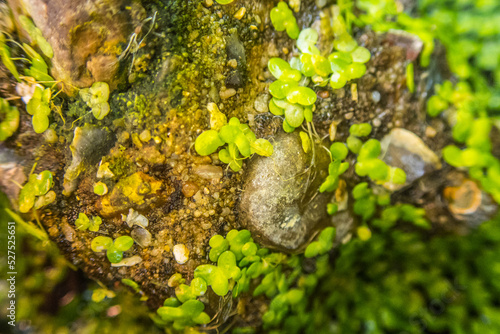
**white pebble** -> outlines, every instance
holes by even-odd
[[[174,257],[177,263],[182,264],[186,263],[189,259],[189,251],[185,245],[183,244],[178,244],[173,247],[173,251]]]

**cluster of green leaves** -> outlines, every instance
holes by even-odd
[[[51,109],[49,105],[52,93],[50,88],[43,90],[41,87],[37,86],[32,97],[27,106],[27,112],[33,115],[32,122],[35,132],[40,133],[44,132],[49,126],[49,117]],[[25,68],[25,75],[32,78],[36,81],[48,86],[55,81],[48,73],[48,66],[41,55],[36,52],[32,47],[27,44],[23,43],[22,47],[29,59],[27,60],[31,63],[30,67]],[[10,49],[5,43],[4,35],[0,33],[0,56],[4,64],[19,82],[21,78],[15,65],[10,57]],[[15,113],[7,114],[8,117],[4,126],[7,128],[1,132],[13,129],[16,130],[18,126],[13,126],[16,120]],[[31,21],[25,17],[20,15],[20,22],[24,25]],[[50,51],[45,46],[45,51]],[[34,31],[39,28],[33,27]],[[48,48],[51,49],[47,42]],[[43,43],[40,45],[46,45]]]
[[[10,106],[10,104],[4,99],[0,98],[0,142],[4,141],[8,138],[13,135],[18,128],[19,124],[19,113],[18,109],[14,106]]]
[[[460,1],[456,0],[447,2],[442,0],[436,1],[427,0],[419,2],[419,10],[425,15],[424,19],[434,26],[432,31],[434,34],[446,48],[446,55],[451,71],[461,79],[466,80],[472,85],[475,95],[481,95],[477,102],[481,103],[485,109],[500,110],[500,42],[498,38],[500,31],[500,26],[496,23],[500,17],[500,4],[495,1],[478,1],[468,0]]]
[[[0,31],[0,58],[2,62],[5,66],[12,74],[16,79],[16,80],[20,81],[20,77],[16,67],[14,63],[11,58],[11,54],[10,47],[6,44],[4,43],[6,42],[4,34]]]
[[[56,196],[55,192],[49,191],[53,184],[53,174],[49,171],[45,170],[39,174],[30,174],[28,182],[22,188],[19,195],[19,212],[25,213],[29,211],[34,207],[38,209],[53,202]]]
[[[45,56],[49,58],[53,58],[53,50],[51,46],[45,39],[42,34],[41,30],[34,25],[33,21],[24,15],[20,15],[18,18],[19,22],[24,30],[28,33],[34,43],[38,46]]]
[[[412,205],[404,203],[400,203],[386,208],[381,212],[380,218],[374,219],[372,222],[373,225],[385,230],[390,228],[394,226],[398,221],[403,221],[428,230],[431,226],[430,222],[425,218],[426,213],[425,209],[416,207]]]
[[[490,135],[495,120],[488,116],[480,100],[483,96],[473,94],[470,85],[464,81],[458,82],[454,88],[450,81],[446,81],[441,85],[436,85],[436,94],[428,100],[427,111],[430,116],[438,116],[442,111],[452,107],[453,116],[452,133],[454,140],[459,143],[465,144],[465,148],[462,149],[455,145],[450,145],[444,148],[442,153],[446,162],[455,167],[468,168],[470,176],[480,182],[484,190],[491,194],[496,201],[500,203],[500,161],[491,153],[492,145]]]
[[[225,238],[219,235],[212,237],[209,243],[211,248],[209,255],[212,262],[217,261],[222,270],[216,268],[212,265],[202,265],[195,270],[195,277],[204,277],[216,294],[223,296],[228,292],[229,286],[234,286],[233,292],[233,296],[236,297],[249,290],[250,279],[259,277],[270,272],[279,264],[282,259],[282,253],[269,253],[268,249],[259,247],[253,240],[248,230],[231,230]],[[221,256],[224,260],[225,265],[221,267]],[[220,284],[220,286],[214,287],[213,283]]]
[[[160,316],[167,325],[173,323],[173,327],[180,330],[186,327],[208,323],[210,319],[204,314],[201,302],[196,303],[196,313],[188,310],[194,308],[196,299],[206,293],[209,285],[218,296],[224,296],[231,290],[234,298],[250,290],[251,281],[261,279],[253,291],[253,296],[265,295],[271,299],[268,309],[263,315],[264,328],[269,329],[283,326],[297,333],[296,329],[306,328],[313,315],[306,312],[310,296],[314,290],[319,278],[327,273],[328,263],[328,257],[327,252],[332,248],[335,235],[335,230],[332,226],[323,230],[316,241],[312,242],[306,249],[306,257],[311,258],[316,257],[316,271],[311,274],[304,273],[302,269],[303,257],[297,255],[288,257],[281,252],[271,252],[267,249],[259,247],[253,240],[248,230],[231,230],[225,238],[220,235],[216,235],[211,238],[209,243],[211,247],[208,258],[217,265],[207,264],[198,266],[194,272],[194,278],[189,285],[184,284],[184,280],[180,274],[174,274],[169,280],[169,285],[176,286],[175,292],[176,296],[166,300],[165,305],[157,311]]]
[[[303,123],[304,119],[308,122],[312,122],[314,104],[317,99],[316,93],[310,88],[305,86],[301,86],[300,83],[304,84],[306,82],[301,82],[302,76],[301,72],[291,67],[291,65],[281,58],[271,58],[268,63],[268,67],[271,73],[277,80],[272,83],[269,87],[269,91],[273,97],[269,103],[270,112],[279,116],[284,115],[283,128],[286,132],[292,132]]]
[[[242,160],[248,158],[255,153],[264,156],[270,156],[273,152],[273,147],[270,142],[262,138],[257,139],[254,133],[247,124],[242,124],[236,117],[232,117],[227,124],[224,122],[219,131],[213,129],[205,131],[195,140],[195,148],[198,154],[204,156],[212,154],[221,146],[227,144],[227,147],[219,151],[219,159],[224,163],[228,164],[231,169],[236,172],[240,170],[242,166]]]
[[[355,173],[362,177],[367,176],[374,181],[381,183],[405,184],[406,180],[406,173],[400,168],[388,166],[384,161],[378,158],[381,153],[381,145],[379,141],[375,139],[369,139],[364,143],[358,138],[368,136],[371,132],[371,125],[367,123],[363,123],[361,124],[355,124],[350,127],[350,135],[347,139],[347,145],[350,150],[357,155],[357,162],[355,166]]]
[[[385,206],[390,204],[390,196],[387,192],[382,192],[376,195],[369,186],[367,182],[361,182],[354,187],[352,191],[352,195],[354,200],[355,200],[353,208],[354,213],[362,217],[363,221],[365,222],[371,219],[374,215],[376,211],[377,205],[381,206]]]
[[[75,221],[75,225],[78,230],[82,230],[83,231],[88,229],[90,231],[96,232],[100,229],[99,228],[102,223],[102,219],[98,216],[93,216],[90,220],[89,217],[84,213],[79,213],[78,217]]]
[[[176,330],[182,330],[187,327],[206,324],[211,321],[207,313],[204,312],[205,306],[201,301],[191,299],[181,304],[176,298],[172,297],[173,298],[166,299],[163,306],[158,309],[157,312],[161,319],[164,325],[168,325],[172,324],[172,327]]]
[[[273,334],[282,333],[303,333],[311,327],[311,322],[315,315],[314,313],[309,311],[311,301],[315,300],[312,296],[315,288],[322,277],[327,274],[329,266],[328,262],[329,256],[325,254],[316,258],[315,263],[316,270],[312,273],[308,274],[302,270],[303,258],[299,256],[291,256],[278,267],[263,278],[260,285],[254,290],[254,295],[266,292],[266,296],[272,299],[269,305],[269,309],[262,315],[263,326],[266,331]]]
[[[197,297],[202,296],[206,293],[208,285],[204,278],[199,277],[195,277],[189,285],[184,284],[185,281],[180,273],[175,273],[169,280],[169,285],[175,286],[175,293],[176,297],[171,297],[165,300],[164,305],[157,310],[157,313],[160,317],[160,324],[164,326],[171,325],[174,329],[179,330],[189,327],[206,324],[210,322],[210,317],[204,311],[205,307],[203,303],[197,300]],[[226,260],[222,259],[220,264],[224,266]]]
[[[472,118],[468,117],[471,113],[471,109],[474,108],[474,98],[470,86],[467,82],[463,81],[458,82],[454,88],[451,82],[447,80],[440,84],[436,84],[434,88],[436,93],[437,94],[430,97],[427,102],[427,113],[432,117],[436,117],[443,111],[447,109],[451,106],[454,106],[458,114],[462,114],[465,116],[459,118],[458,122],[470,122]],[[465,126],[460,124],[459,128]]]
[[[326,57],[321,55],[320,51],[316,46],[319,36],[316,30],[308,28],[301,31],[297,41],[297,46],[301,53],[299,57],[293,57],[290,62],[293,69],[299,70],[305,77],[311,78],[314,84],[322,87],[328,84],[334,89],[339,89],[345,86],[348,81],[360,78],[365,74],[366,70],[365,64],[371,57],[370,51],[363,47],[359,46],[352,36],[347,31],[344,22],[340,16],[336,16],[333,26],[335,35],[334,46],[335,51]]]
[[[326,191],[331,192],[338,188],[339,181],[340,177],[349,167],[349,162],[342,162],[347,156],[348,150],[345,144],[338,142],[334,142],[330,147],[330,153],[332,158],[332,162],[330,162],[328,170],[329,174],[325,180],[320,186],[319,191],[322,193]],[[330,214],[334,214],[331,211]]]
[[[344,87],[348,81],[362,77],[366,71],[364,63],[368,62],[371,56],[367,49],[358,45],[352,36],[348,33],[346,25],[341,16],[336,16],[333,26],[336,38],[334,44],[335,51],[327,57],[321,55],[319,50],[316,46],[319,37],[317,31],[311,28],[305,29],[297,33],[297,42],[297,46],[301,53],[299,57],[292,57],[289,63],[279,58],[271,58],[268,64],[269,71],[277,79],[269,86],[269,92],[273,97],[269,103],[270,112],[279,116],[284,115],[283,129],[287,132],[292,132],[303,123],[304,119],[308,122],[312,122],[314,105],[317,99],[316,92],[307,86],[310,78],[316,86],[325,86],[329,82],[333,89],[338,89]],[[285,25],[275,25],[273,17],[283,21],[285,10],[281,10],[280,7],[286,8],[295,23],[292,12],[283,1],[271,11],[271,18],[275,27],[279,31],[285,29]]]
[[[500,250],[499,220],[485,223],[466,237],[454,235],[430,238],[423,232],[405,232],[398,229],[391,229],[375,234],[368,240],[355,239],[341,246],[335,267],[330,267],[320,283],[307,311],[310,316],[308,326],[303,330],[290,331],[286,333],[358,333],[362,332],[377,333],[420,333],[424,332],[441,333],[495,333],[500,331],[500,311],[497,303],[500,298],[500,285],[497,280],[500,261],[497,255]]]
[[[430,222],[425,217],[426,213],[424,209],[416,207],[410,204],[397,204],[390,207],[391,199],[390,194],[385,190],[377,188],[376,192],[371,188],[367,182],[362,182],[353,187],[352,194],[354,201],[353,210],[355,214],[361,217],[363,224],[358,228],[357,233],[360,239],[365,241],[371,238],[372,233],[370,227],[376,227],[384,232],[394,226],[399,220],[428,230],[431,226]],[[377,210],[377,206],[386,207],[376,216]]]
[[[115,297],[116,295],[114,292],[108,289],[104,288],[100,288],[93,290],[91,299],[92,299],[93,302],[99,303],[106,299],[106,298],[111,299]]]
[[[105,251],[108,259],[111,263],[116,263],[120,262],[123,258],[123,252],[127,251],[133,246],[134,240],[129,236],[121,236],[117,238],[113,241],[113,239],[109,237],[101,236],[97,236],[92,240],[91,245],[92,250],[97,253]]]
[[[21,47],[25,52],[29,59],[24,59],[30,62],[30,67],[25,68],[25,72],[26,76],[32,77],[37,81],[47,85],[54,82],[54,80],[48,73],[48,66],[42,56],[33,49],[30,45],[23,43]],[[10,49],[6,43],[4,35],[0,32],[0,58],[6,67],[16,79],[16,80],[21,81],[21,78],[14,62],[12,61]]]
[[[311,242],[307,247],[304,254],[305,258],[317,257],[315,256],[326,254],[333,247],[333,243],[335,238],[336,231],[334,227],[328,227],[322,230],[316,241]]]
[[[43,133],[49,126],[49,116],[51,112],[50,103],[52,95],[52,92],[50,88],[43,89],[39,86],[36,86],[32,97],[27,105],[27,112],[34,117],[32,117],[32,121],[33,127],[36,133]]]
[[[370,24],[376,31],[386,31],[399,28],[419,36],[424,41],[424,49],[420,58],[422,66],[427,66],[434,47],[434,39],[438,39],[446,47],[448,64],[452,72],[461,80],[454,89],[450,81],[436,87],[436,95],[428,100],[428,114],[433,117],[452,106],[451,114],[448,118],[452,120],[453,136],[457,142],[466,144],[466,148],[462,150],[455,146],[448,146],[442,151],[446,161],[456,167],[467,167],[471,177],[481,182],[483,188],[493,196],[498,203],[500,199],[500,162],[491,154],[489,137],[493,121],[488,115],[500,109],[500,43],[497,37],[500,32],[500,26],[488,22],[497,22],[500,4],[492,1],[419,1],[419,9],[424,16],[420,18],[413,18],[404,13],[398,12],[396,4],[393,0],[378,1],[360,0],[356,5],[367,13],[360,16],[358,24]]]
[[[104,82],[96,82],[89,88],[80,89],[79,94],[83,101],[90,107],[93,114],[96,119],[101,120],[109,113],[110,107],[108,102],[109,94],[109,85]]]
[[[49,75],[48,70],[48,66],[42,56],[33,49],[29,44],[23,43],[22,46],[31,63],[30,67],[25,69],[25,75],[34,78],[38,82],[42,83],[43,85],[48,87],[56,81]]]
[[[297,39],[299,35],[300,30],[297,23],[292,11],[288,6],[286,2],[280,1],[277,6],[272,9],[270,15],[271,21],[274,27],[278,31],[282,31],[286,30],[289,37],[293,39]]]

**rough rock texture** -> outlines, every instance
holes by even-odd
[[[401,188],[413,182],[425,174],[441,168],[441,163],[439,158],[420,138],[410,131],[399,128],[393,130],[381,140],[382,152],[381,158],[389,165],[403,169],[407,176],[406,183],[397,187],[394,185],[387,185],[388,189],[393,189]]]
[[[296,176],[296,171],[306,168],[308,159],[298,161],[257,157],[251,162],[244,161],[241,172],[234,173],[219,161],[217,154],[200,158],[192,147],[196,137],[210,127],[207,103],[216,103],[222,113],[248,124],[259,138],[273,138],[280,130],[283,120],[267,112],[268,88],[273,79],[266,66],[271,57],[290,58],[294,52],[294,42],[283,32],[276,32],[270,23],[269,12],[278,1],[239,0],[224,6],[208,1],[169,0],[161,2],[143,2],[149,17],[157,11],[157,25],[137,53],[130,77],[136,80],[128,87],[120,87],[109,96],[111,111],[101,122],[96,120],[82,101],[58,98],[53,102],[61,107],[65,121],[54,111],[50,119],[59,137],[56,143],[48,143],[32,130],[31,117],[19,103],[21,117],[20,130],[4,144],[24,161],[24,175],[28,174],[36,160],[35,174],[48,169],[54,174],[54,190],[57,194],[56,202],[38,211],[38,216],[52,239],[71,262],[91,277],[110,286],[124,278],[133,279],[149,297],[148,304],[157,308],[174,290],[166,284],[172,273],[181,273],[189,282],[197,265],[208,262],[209,240],[215,233],[226,234],[231,228],[240,228],[246,216],[238,204],[245,195],[243,179],[249,180],[248,172],[268,177],[252,167],[257,163],[273,174],[270,164],[283,164],[282,175]],[[415,93],[410,93],[406,86],[405,67],[413,58],[414,41],[401,41],[366,30],[355,29],[356,40],[371,51],[373,57],[367,64],[367,73],[353,85],[334,91],[327,87],[313,87],[318,95],[313,123],[320,138],[332,137],[337,141],[345,141],[350,125],[369,121],[373,127],[373,138],[381,139],[394,128],[405,128],[421,138],[430,149],[437,152],[452,141],[449,129],[443,119],[426,119],[425,103],[429,89],[433,84],[428,73],[419,67],[415,67]],[[79,175],[75,191],[68,197],[63,195],[64,174],[73,161],[70,146],[74,139],[75,127],[84,127],[86,123],[113,132],[117,139],[101,161],[110,168],[110,177],[103,179],[109,190],[108,195],[101,197],[93,193],[101,156],[86,165]],[[149,220],[147,247],[136,244],[123,255],[127,258],[140,255],[143,261],[131,267],[112,268],[104,253],[94,253],[90,248],[91,240],[99,234],[115,238],[135,231],[120,216],[133,207]],[[407,202],[425,208],[434,224],[455,221],[441,196],[447,174],[442,169],[425,175],[406,188],[393,194],[393,202]],[[287,182],[290,190],[288,206],[277,207],[280,198],[270,197],[276,207],[275,218],[300,216],[301,221],[322,222],[325,202],[311,183],[305,187],[293,178]],[[328,26],[331,0],[320,11],[313,0],[303,0],[297,18],[300,27]],[[346,201],[346,207],[328,221],[337,227],[339,239],[348,238],[351,230],[360,223],[352,212],[352,201]],[[78,213],[103,217],[99,232],[74,230]],[[295,234],[295,242],[283,230],[284,244],[279,248],[291,250],[314,234],[314,224],[304,224],[305,235]],[[76,76],[67,80],[92,83],[91,68],[86,57],[74,57],[78,62]],[[135,25],[126,5],[120,21],[124,30],[120,44],[124,50]],[[343,193],[350,194],[353,186],[361,181],[351,168],[344,174]],[[189,251],[189,260],[183,264],[176,263],[172,247],[182,243]],[[322,52],[332,45],[332,34],[325,28],[321,40]],[[69,5],[76,16],[79,2],[67,2],[57,10],[66,10]],[[75,50],[60,50],[62,55],[85,53],[86,44]],[[247,13],[239,20],[233,16],[243,5]],[[108,2],[88,1],[84,6],[104,5]],[[302,149],[295,136],[295,154],[301,154]],[[60,3],[37,0],[45,6]],[[82,40],[91,32],[80,31]],[[353,165],[354,156],[350,154],[347,159]],[[127,64],[123,64],[123,73],[128,74]],[[102,214],[108,203],[109,215]],[[317,213],[310,208],[318,202]],[[53,44],[44,27],[44,36]],[[23,216],[27,221],[34,218],[28,214]],[[115,16],[107,20],[113,26]],[[43,25],[34,15],[36,25]],[[69,15],[70,21],[81,17]],[[143,181],[154,187],[143,187]],[[96,19],[89,26],[102,22]],[[266,197],[261,206],[270,202]],[[305,174],[296,178],[310,178]],[[111,53],[116,60],[118,52]],[[0,95],[6,91],[0,86]],[[131,3],[120,0],[114,3]]]
[[[64,178],[64,193],[67,197],[75,190],[80,173],[90,166],[94,165],[100,161],[101,157],[107,154],[114,143],[114,135],[105,129],[101,129],[93,126],[87,126],[83,127],[77,127],[74,132],[74,136],[72,144],[70,146],[73,158],[71,163],[67,169]]]
[[[27,179],[23,171],[23,167],[21,161],[14,154],[11,150],[0,144],[0,188],[7,196],[10,200],[14,207],[17,208],[16,200],[19,196],[20,189],[18,185],[23,184]]]
[[[64,87],[67,92],[74,92],[74,87],[89,87],[93,82],[102,81],[107,82],[113,89],[123,77],[119,71],[121,65],[118,58],[127,45],[131,35],[145,17],[145,12],[139,2],[132,0],[100,1],[94,0],[88,1],[78,0],[74,1],[56,0],[8,0],[9,4],[16,17],[21,14],[31,16],[36,26],[41,29],[43,35],[53,48],[54,54],[52,61],[51,74],[57,80],[64,81]],[[123,75],[127,71],[121,71]]]
[[[328,174],[327,169],[330,158],[324,149],[316,145],[314,161],[312,151],[306,154],[301,146],[301,141],[298,133],[287,134],[282,132],[273,139],[274,152],[271,158],[261,157],[254,157],[248,166],[240,204],[240,216],[243,225],[251,231],[256,239],[262,244],[286,249],[290,251],[296,250],[311,238],[312,233],[321,221],[327,219],[326,206],[332,194],[318,192],[319,186]]]

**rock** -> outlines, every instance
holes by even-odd
[[[16,18],[21,14],[31,16],[35,24],[52,47],[55,56],[51,59],[52,64],[51,73],[54,78],[64,82],[64,89],[74,91],[74,87],[89,87],[93,82],[103,81],[108,83],[112,89],[116,86],[120,79],[125,77],[118,72],[120,65],[119,57],[129,41],[135,27],[139,26],[146,15],[144,10],[138,1],[125,0],[105,1],[75,1],[53,0],[49,1],[41,0],[9,0],[9,4],[13,11]],[[124,75],[127,71],[122,71]]]
[[[136,211],[132,209],[129,209],[129,212],[127,216],[122,215],[122,218],[125,217],[125,221],[129,227],[136,225],[144,228],[148,227],[149,223],[149,220],[144,216]]]
[[[122,267],[127,266],[125,267],[132,266],[138,264],[142,262],[142,258],[140,256],[136,255],[131,257],[122,259],[120,262],[111,264],[112,267]]]
[[[70,148],[73,156],[71,164],[65,172],[63,187],[64,187],[63,194],[68,197],[76,188],[78,179],[81,172],[85,170],[85,167],[97,164],[109,151],[114,144],[115,140],[115,136],[104,128],[100,128],[89,125],[85,125],[84,127],[77,127],[74,133],[74,137]]]
[[[236,91],[234,88],[227,88],[229,89],[221,90],[219,91],[219,95],[221,99],[225,100],[230,98],[235,95],[236,95],[237,92]]]
[[[182,192],[184,196],[188,198],[194,196],[199,189],[199,188],[195,183],[187,181],[188,182],[184,182],[182,186]]]
[[[210,165],[196,165],[193,169],[194,174],[198,175],[200,177],[206,179],[219,179],[223,177],[223,172],[222,167],[218,166]]]
[[[18,184],[22,185],[26,182],[27,178],[23,171],[23,167],[20,160],[15,156],[14,152],[9,149],[2,144],[0,144],[0,191],[6,194],[10,201],[13,206],[17,209],[17,202],[19,195],[20,189]]]
[[[269,106],[268,108],[270,98],[269,94],[261,94],[255,99],[254,104],[254,109],[259,113],[265,113],[269,111]]]
[[[465,222],[468,227],[477,227],[483,222],[493,218],[498,209],[498,205],[494,201],[487,193],[481,190],[476,182],[470,179],[463,177],[461,181],[459,176],[450,181],[455,184],[449,186],[444,189],[443,194],[447,202],[449,210],[453,217],[459,221]]]
[[[173,247],[173,254],[175,259],[177,263],[182,264],[186,263],[189,259],[189,253],[190,253],[187,247],[183,244],[178,244]]]
[[[421,177],[425,174],[441,168],[441,163],[439,158],[420,138],[410,131],[400,128],[395,128],[381,140],[382,152],[382,160],[393,167],[398,167],[402,169],[406,172],[407,177],[405,185],[409,184]],[[402,188],[404,185],[384,184],[384,187],[393,191]]]
[[[141,172],[137,172],[127,177],[119,180],[119,181],[114,187],[110,194],[103,197],[101,201],[101,214],[104,216],[111,216],[130,209],[132,207],[136,209],[141,209],[160,199],[158,194],[163,187],[162,182]]]
[[[235,70],[230,73],[227,77],[225,83],[227,84],[225,84],[227,88],[235,89],[242,88],[244,85],[244,78],[241,72],[237,70]],[[222,97],[222,95],[221,95],[221,99]],[[222,93],[221,93],[220,94],[224,94]]]
[[[141,227],[137,226],[133,230],[132,229],[131,236],[137,244],[143,248],[147,247],[151,244],[152,238],[152,237],[151,233],[147,230]]]
[[[392,45],[401,46],[406,50],[406,59],[411,62],[417,59],[423,48],[423,41],[419,37],[415,35],[402,30],[391,29],[386,36],[386,41]]]
[[[271,157],[254,156],[248,165],[239,208],[242,225],[251,231],[255,239],[260,243],[264,245],[289,251],[296,251],[307,242],[314,233],[320,222],[328,219],[326,206],[332,195],[328,193],[319,193],[318,188],[327,175],[327,169],[330,159],[324,149],[316,145],[315,152],[315,162],[311,167],[312,152],[304,153],[298,133],[289,134],[281,133],[272,141],[275,150]]]
[[[226,40],[226,48],[227,56],[228,60],[235,59],[238,63],[239,66],[245,67],[247,61],[246,57],[245,48],[238,36],[236,32],[227,37]]]

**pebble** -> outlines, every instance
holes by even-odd
[[[242,19],[246,12],[246,8],[245,7],[241,7],[234,15],[234,19],[235,18],[239,20]]]
[[[186,263],[189,259],[189,251],[187,247],[183,244],[178,244],[173,247],[173,254],[175,259],[177,263],[182,264]]]
[[[197,185],[195,183],[191,182],[184,182],[182,186],[182,192],[184,195],[184,196],[188,198],[194,196],[199,189]]]
[[[193,172],[200,177],[206,179],[219,179],[223,177],[223,171],[222,167],[218,166],[210,165],[198,165],[193,168]]]
[[[255,99],[254,103],[254,107],[256,111],[260,113],[264,113],[269,111],[268,105],[269,101],[269,96],[266,94],[261,94]]]
[[[434,138],[435,137],[437,133],[436,129],[432,128],[434,127],[429,126],[427,128],[426,126],[425,133],[426,137],[430,138]]]
[[[152,237],[151,233],[147,230],[141,227],[135,227],[133,231],[131,232],[131,236],[138,245],[144,248],[149,246],[151,243]]]
[[[353,112],[348,112],[350,113],[346,113],[344,116],[345,119],[349,120],[353,118],[354,114]]]
[[[378,103],[379,102],[381,98],[381,94],[377,91],[373,91],[372,94],[372,100],[376,103]]]
[[[227,65],[233,68],[237,68],[238,64],[236,59],[233,59],[229,60],[227,64],[229,64]]]
[[[122,219],[126,222],[129,227],[131,227],[135,225],[143,227],[143,228],[148,227],[149,223],[149,220],[144,216],[138,213],[138,212],[131,208],[127,216],[123,215],[122,214]]]
[[[135,265],[141,262],[142,262],[142,258],[140,256],[136,255],[129,258],[125,258],[119,262],[117,263],[112,263],[111,266],[114,267],[122,267],[126,266],[126,267]]]
[[[327,90],[318,92],[318,96],[321,98],[325,99],[329,97],[330,95],[329,91],[325,91]]]
[[[228,89],[219,91],[219,95],[221,99],[225,100],[235,95],[236,95],[236,90],[234,88],[230,88]]]

